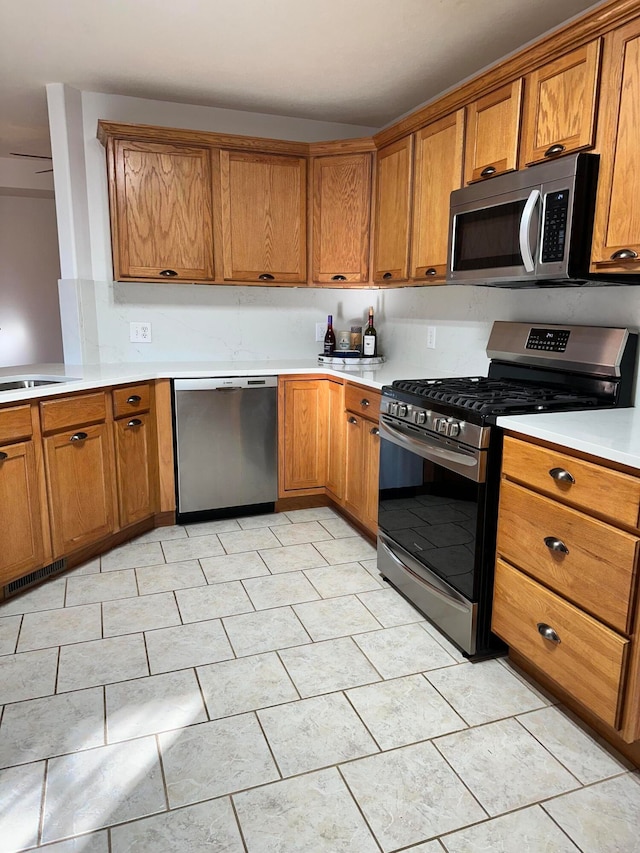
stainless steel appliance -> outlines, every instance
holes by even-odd
[[[272,511],[277,497],[277,377],[271,376],[248,377],[195,378],[174,380],[174,406],[177,506],[177,518],[181,521],[235,514],[237,510],[246,513]]]
[[[451,194],[447,280],[450,284],[478,284],[498,286],[537,286],[541,284],[566,285],[585,283],[589,277],[589,265],[599,156],[594,154],[579,153],[467,186]]]
[[[482,656],[501,646],[490,630],[502,433],[494,424],[498,415],[557,411],[632,405],[637,337],[626,329],[495,322],[486,351],[491,360],[487,377],[399,380],[382,389],[380,420],[380,470],[378,554],[378,570],[469,656]]]

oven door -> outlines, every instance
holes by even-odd
[[[380,480],[378,526],[378,570],[469,655],[475,654],[477,610],[483,579],[483,551],[486,495],[485,470],[487,451],[468,447],[438,436],[428,436],[425,440],[384,415],[380,421]]]

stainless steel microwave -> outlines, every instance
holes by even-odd
[[[447,283],[503,286],[508,287],[583,284],[588,279],[599,156],[594,154],[579,153],[473,184],[451,193]]]

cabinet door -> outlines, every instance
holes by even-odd
[[[526,78],[523,117],[521,165],[531,165],[559,155],[593,147],[595,142],[595,115],[597,96],[600,49],[600,40],[596,40],[534,71]]]
[[[313,281],[318,283],[349,282],[362,283],[368,281],[371,183],[371,153],[317,157],[313,160]]]
[[[289,496],[293,491],[316,493],[324,488],[327,468],[327,430],[326,379],[297,380],[286,379],[281,381],[279,388],[279,491],[281,497]]]
[[[469,183],[517,169],[518,136],[519,132],[522,89],[522,79],[518,79],[511,84],[502,87],[470,104],[467,109],[467,133],[465,153],[465,182]]]
[[[460,110],[432,124],[415,134],[415,175],[414,180],[411,261],[411,274],[414,279],[425,279],[429,282],[444,283],[446,269],[449,223],[450,193],[462,186],[462,173],[464,138],[464,110]]]
[[[306,281],[306,160],[301,157],[221,150],[220,155],[220,186],[222,206],[223,260],[224,279],[259,283],[280,282],[292,282],[301,283]]]
[[[364,481],[364,496],[362,522],[375,535],[377,531],[379,484],[379,430],[376,422],[365,420],[364,424],[366,449],[365,456],[365,469],[363,473]]]
[[[41,567],[44,561],[44,550],[40,502],[33,442],[28,441],[11,445],[0,447],[0,521],[2,545],[0,549],[0,587],[35,568]]]
[[[374,281],[392,283],[398,281],[406,281],[408,277],[409,236],[411,205],[412,155],[413,137],[410,136],[379,150],[377,156],[374,249]]]
[[[116,521],[116,505],[114,485],[112,439],[108,424],[104,423],[49,436],[44,439],[45,462],[48,485],[54,556],[58,557],[103,538],[114,531]]]
[[[327,398],[328,430],[326,487],[340,502],[343,497],[345,473],[344,436],[345,429],[344,412],[344,386],[336,381],[326,381]]]
[[[212,217],[212,191],[210,154],[209,149],[117,140],[110,147],[110,188],[114,274],[115,279],[148,279],[186,281],[190,282],[214,280]]]
[[[153,426],[149,414],[141,414],[114,422],[118,501],[121,528],[149,517],[155,512],[155,503],[151,477],[151,435]]]
[[[640,123],[640,18],[606,36],[600,103],[598,146],[601,155],[592,258],[592,271],[601,273],[620,272],[640,273],[640,146],[638,142]]]
[[[367,436],[366,429],[368,421],[347,411],[346,418],[345,448],[346,452],[346,473],[344,495],[344,506],[355,518],[361,520],[364,514],[365,496],[365,478],[367,447]]]

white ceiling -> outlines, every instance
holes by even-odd
[[[62,82],[83,90],[380,127],[594,4],[588,0],[295,0],[27,0],[0,0],[0,157],[14,150],[37,154],[49,154],[45,83]]]

